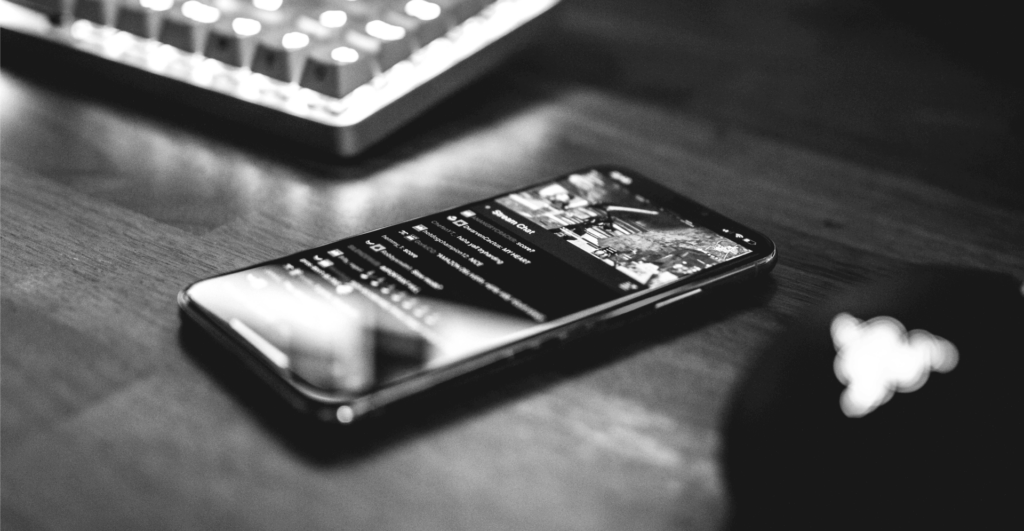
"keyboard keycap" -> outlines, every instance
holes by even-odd
[[[442,11],[440,5],[426,0],[409,0],[403,4],[399,4],[402,8],[402,13],[407,17],[416,21],[416,27],[414,31],[419,45],[423,46],[444,35],[454,23],[454,18]],[[384,19],[389,22],[394,19]]]
[[[266,75],[272,78],[287,82],[297,81],[309,51],[312,40],[308,34],[300,31],[292,31],[288,28],[278,28],[264,33],[260,36],[251,67],[252,71]]]
[[[487,5],[495,0],[429,0],[439,5],[443,11],[453,17],[456,24],[460,23],[477,14]]]
[[[174,0],[118,0],[118,7],[115,18],[115,28],[146,38],[155,38],[159,33],[159,26],[162,17],[161,13],[173,8]]]
[[[418,19],[399,12],[391,11],[384,14],[380,20],[392,26],[398,27],[403,29],[411,45],[414,49],[422,46],[433,39],[426,40],[426,34],[422,30],[423,22]]]
[[[215,7],[192,0],[188,0],[176,6],[166,13],[159,35],[160,41],[188,52],[198,52],[203,50],[210,26],[221,18],[221,11]]]
[[[74,7],[73,13],[75,18],[87,20],[102,25],[111,25],[113,21],[114,11],[114,4],[113,0],[78,0]]]
[[[258,36],[262,30],[262,24],[256,19],[244,17],[224,17],[212,25],[205,45],[204,56],[219,60],[227,64],[239,67],[248,67],[251,63]]]
[[[374,61],[370,51],[361,47],[356,40],[342,39],[317,45],[311,50],[303,72],[300,85],[330,96],[341,97],[351,92],[372,79],[374,74]]]
[[[350,34],[350,39],[354,39],[367,48],[373,50],[381,71],[385,71],[398,62],[406,58],[412,53],[414,46],[413,40],[404,27],[388,23],[382,20],[375,19],[368,22],[358,30],[353,30]]]
[[[58,17],[68,11],[70,6],[70,0],[12,0],[14,4],[19,4],[28,8],[54,17]]]

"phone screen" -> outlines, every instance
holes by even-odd
[[[581,171],[532,187],[358,236],[194,284],[186,291],[193,304],[246,341],[295,383],[329,396],[352,396],[458,362],[530,335],[545,324],[647,290],[653,290],[757,253],[758,240],[730,229],[727,221],[676,195],[624,170],[603,168]]]

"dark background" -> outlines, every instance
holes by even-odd
[[[194,528],[281,529],[717,529],[731,511],[718,464],[721,414],[745,367],[794,313],[841,287],[914,263],[947,263],[1024,275],[1024,197],[1020,183],[1024,146],[1019,54],[1006,35],[1009,9],[976,2],[941,12],[914,2],[792,1],[565,0],[555,30],[357,160],[340,161],[308,154],[157,100],[41,70],[12,66],[19,50],[6,48],[0,86],[2,122],[2,514],[4,529]],[[622,163],[769,235],[779,244],[780,262],[769,280],[701,299],[554,351],[561,361],[544,363],[394,416],[367,433],[319,436],[293,425],[236,371],[218,363],[210,346],[182,330],[174,295],[199,278],[476,200],[594,163]]]

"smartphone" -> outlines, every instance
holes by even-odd
[[[216,338],[300,412],[325,423],[350,424],[385,408],[467,375],[520,361],[547,345],[703,293],[724,282],[754,277],[771,270],[777,258],[772,240],[626,168],[599,165],[487,199],[370,232],[193,283],[178,294],[182,313]]]

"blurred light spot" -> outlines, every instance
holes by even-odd
[[[140,0],[140,5],[147,8],[151,10],[160,12],[169,10],[174,4],[174,0]]]
[[[949,341],[922,330],[914,330],[908,333],[902,323],[892,317],[880,316],[863,322],[847,313],[840,313],[832,320],[831,333],[837,352],[834,362],[834,370],[839,381],[847,386],[840,397],[840,407],[847,417],[863,417],[891,399],[895,392],[913,392],[925,384],[931,371],[946,373],[956,368],[959,358],[957,348]]]
[[[189,0],[182,5],[181,10],[184,16],[198,22],[209,24],[216,22],[220,17],[220,10],[214,7],[203,4],[195,0]]]
[[[347,64],[356,62],[359,58],[359,53],[353,48],[341,46],[331,51],[331,58],[340,63]]]
[[[250,101],[257,101],[268,84],[269,78],[261,74],[255,73],[249,73],[249,75],[238,75],[238,85],[236,91],[239,96]]]
[[[73,37],[79,40],[94,42],[97,40],[94,36],[98,28],[90,21],[83,19],[79,19],[74,21],[71,25],[70,31]]]
[[[424,21],[428,21],[436,19],[441,14],[441,8],[436,4],[423,0],[410,0],[405,7],[405,12],[411,16]]]
[[[283,0],[253,0],[253,4],[256,8],[261,9],[267,11],[274,11],[279,10],[283,3]]]
[[[381,40],[392,41],[399,40],[405,37],[405,29],[399,26],[393,25],[380,20],[373,20],[366,24],[366,33]]]
[[[282,46],[287,49],[292,50],[300,49],[305,47],[309,44],[310,40],[306,34],[299,32],[288,32],[282,38]]]
[[[345,25],[347,21],[347,15],[344,11],[336,10],[328,10],[330,11],[325,11],[320,15],[319,20],[320,24],[329,28],[339,28]]]
[[[239,17],[234,19],[232,22],[232,28],[238,35],[245,36],[252,36],[257,34],[261,31],[262,27],[260,22],[256,20],[248,18]]]

